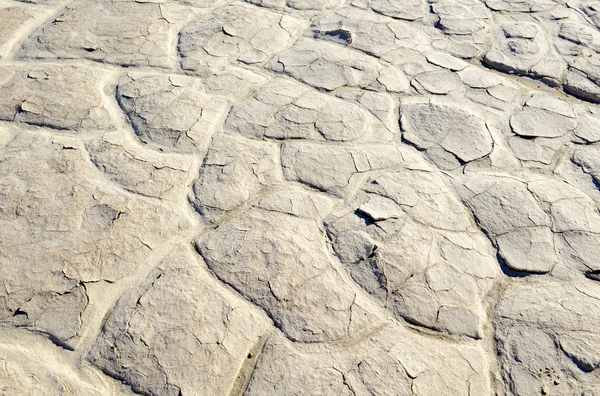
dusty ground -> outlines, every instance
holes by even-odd
[[[600,1],[504,0],[131,0],[0,0],[0,394],[5,395],[302,395],[533,395],[600,396],[600,111]]]

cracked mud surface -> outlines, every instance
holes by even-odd
[[[213,395],[600,396],[600,2],[592,0],[37,0],[0,0],[0,395],[17,395]]]

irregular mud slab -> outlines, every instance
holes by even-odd
[[[14,68],[5,66],[0,68],[0,120],[20,122],[62,130],[78,131],[83,129],[100,130],[110,128],[113,124],[110,116],[103,103],[101,87],[103,78],[103,73],[87,68],[63,66],[52,66],[48,67],[40,66]]]
[[[575,109],[572,104],[566,101],[542,92],[533,92],[526,95],[524,105],[516,110],[511,116],[509,122],[513,134],[507,137],[508,146],[524,167],[535,168],[543,168],[557,162],[562,154],[568,150],[569,141],[574,140],[573,134],[592,137],[594,133],[590,122],[585,122],[582,126],[576,113],[581,113],[580,109]],[[584,129],[590,132],[582,132],[582,127]]]
[[[534,25],[538,31],[534,36],[533,31],[516,35],[508,39],[514,56],[507,56],[505,64],[499,68],[510,72],[509,67],[516,65],[528,67],[527,63],[535,62],[534,58],[535,46],[539,49],[537,57],[544,55],[543,60],[531,69],[527,75],[537,78],[552,86],[561,86],[568,93],[585,101],[598,102],[599,89],[598,84],[598,53],[600,49],[600,37],[596,7],[593,2],[585,1],[571,1],[568,7],[554,7],[554,9],[536,14],[535,18],[514,15],[509,18],[509,24],[515,24]],[[492,57],[498,58],[497,53],[492,50]],[[507,68],[507,63],[515,63]],[[522,70],[515,72],[523,74]],[[523,30],[524,26],[516,29]]]
[[[596,325],[600,311],[600,287],[590,281],[567,283],[544,280],[511,285],[504,293],[495,311],[494,322],[496,339],[506,391],[511,394],[595,395],[598,390],[596,386],[600,380],[600,356],[598,352],[600,345],[600,335]]]
[[[462,105],[448,101],[436,101],[432,100],[428,102],[403,101],[401,108],[401,124],[403,132],[402,137],[410,143],[415,145],[418,149],[426,151],[430,159],[442,169],[451,169],[466,163],[483,157],[491,153],[494,143],[485,121],[466,105]]]
[[[446,95],[461,88],[462,84],[458,74],[446,69],[432,71],[423,73],[418,75],[411,81],[411,85],[420,93],[425,94]]]
[[[0,155],[0,181],[2,200],[0,239],[0,276],[2,280],[0,320],[4,325],[23,326],[49,335],[52,340],[68,347],[71,339],[77,336],[81,321],[80,315],[88,303],[85,282],[115,281],[133,272],[153,250],[157,249],[181,230],[188,227],[188,221],[182,211],[159,202],[136,198],[109,186],[88,161],[85,151],[78,142],[46,137],[23,132],[4,147]]]
[[[274,336],[268,341],[245,394],[252,395],[272,394],[277,395],[299,394],[303,395],[320,394],[352,395],[363,394],[389,394],[391,389],[395,395],[413,395],[424,396],[438,393],[457,395],[490,394],[491,389],[487,372],[489,363],[480,348],[471,346],[447,344],[442,341],[409,333],[400,327],[389,326],[369,335],[357,346],[306,346],[295,345],[279,336]]]
[[[262,86],[269,80],[266,76],[237,67],[229,67],[218,71],[208,76],[202,80],[204,89],[207,94],[221,96],[230,100],[237,101],[247,97]]]
[[[170,395],[193,394],[199,392],[221,395],[229,394],[239,372],[252,354],[259,352],[260,340],[271,330],[268,321],[260,311],[227,291],[212,278],[189,249],[180,249],[164,259],[156,269],[141,283],[127,292],[112,311],[99,336],[89,353],[87,358],[106,373],[125,382],[136,392],[151,395]]]
[[[408,81],[400,69],[383,65],[373,58],[331,43],[308,39],[300,39],[290,48],[283,51],[269,60],[265,66],[272,71],[286,74],[300,81],[316,88],[331,91],[341,87],[358,87],[373,91],[404,92],[408,87]]]
[[[478,0],[446,0],[442,1],[432,1],[431,11],[439,18],[435,26],[443,32],[447,38],[447,42],[441,41],[435,42],[434,46],[458,57],[468,59],[476,57],[480,55],[486,51],[490,41],[492,32],[492,16],[489,10]]]
[[[344,197],[353,182],[368,172],[382,170],[393,167],[407,164],[410,160],[415,160],[415,165],[420,163],[415,154],[403,147],[390,145],[368,145],[360,147],[333,147],[296,143],[287,143],[282,146],[281,159],[284,175],[287,180],[298,181],[320,191],[326,192],[336,197]]]
[[[579,60],[569,67],[564,86],[565,91],[576,97],[595,103],[600,103],[600,59],[597,55],[585,60]]]
[[[578,119],[579,123],[578,127],[574,130],[574,134],[581,139],[586,143],[596,143],[600,141],[600,119],[598,116],[597,112],[591,109],[585,108],[577,114]]]
[[[377,15],[366,13],[360,9],[352,8],[344,8],[333,12],[323,13],[311,21],[312,35],[318,39],[328,41],[353,48],[363,52],[386,60],[391,58],[395,52],[402,48],[412,48],[431,45],[432,36],[436,37],[436,31],[419,27],[407,22],[395,20]]]
[[[402,20],[413,21],[419,20],[425,18],[427,14],[427,5],[425,1],[421,0],[368,0],[365,2],[374,11],[383,15]]]
[[[600,186],[600,154],[598,145],[590,145],[590,146],[582,148],[574,152],[571,160],[576,164],[586,173],[592,176],[594,181]]]
[[[544,180],[538,180],[528,183],[528,188],[536,197],[550,217],[555,238],[562,254],[562,258],[565,264],[586,274],[600,270],[600,264],[592,257],[599,252],[598,245],[600,241],[600,216],[597,205],[590,197],[569,184],[558,180],[548,179]]]
[[[203,219],[209,222],[217,221],[220,217],[244,204],[268,186],[282,180],[281,169],[279,163],[279,147],[271,143],[253,141],[248,139],[222,134],[216,134],[213,140],[200,170],[200,176],[193,186],[193,192],[192,203]]]
[[[485,318],[483,299],[499,273],[494,251],[484,236],[471,223],[465,209],[436,173],[432,171],[403,170],[383,174],[370,180],[361,190],[353,202],[324,221],[335,252],[353,279],[395,315],[411,323],[449,333],[479,338]]]
[[[517,135],[515,136],[507,137],[508,145],[518,160],[520,160],[523,166],[532,167],[541,167],[545,165],[551,165],[556,158],[556,154],[562,149],[564,149],[565,145],[562,139],[538,137],[534,137],[524,138]]]
[[[544,93],[534,93],[527,101],[521,110],[511,116],[510,124],[513,132],[520,136],[527,138],[536,137],[555,138],[560,137],[572,131],[579,125],[575,115],[573,107],[565,101]]]
[[[185,186],[189,177],[188,173],[192,165],[188,158],[158,155],[148,151],[121,131],[117,131],[103,136],[99,139],[89,142],[86,146],[93,164],[109,179],[117,183],[128,191],[149,197],[168,198],[184,195],[186,191]]]
[[[551,0],[488,0],[484,2],[491,9],[495,11],[510,11],[526,13],[543,11],[555,7],[556,3]]]
[[[268,211],[278,212],[302,218],[316,220],[321,220],[330,213],[334,206],[335,201],[324,194],[316,193],[312,193],[308,194],[304,188],[286,183],[271,187],[268,192],[251,203],[252,207],[259,208]]]
[[[507,266],[517,271],[544,273],[551,271],[559,260],[558,254],[555,248],[550,217],[540,206],[528,188],[527,183],[511,177],[478,175],[466,179],[458,189],[459,194],[465,204],[473,213],[478,224],[488,235],[492,241],[498,248],[499,255],[503,258]]]
[[[132,123],[133,129],[142,142],[146,143],[162,151],[176,151],[190,153],[202,151],[229,109],[227,101],[205,94],[200,81],[196,79],[179,76],[157,75],[133,73],[129,73],[122,76],[117,87],[116,97],[119,104]]]
[[[238,61],[248,64],[262,63],[271,55],[283,49],[301,27],[301,22],[289,16],[283,16],[277,13],[246,5],[227,5],[204,15],[194,22],[183,29],[179,34],[178,50],[181,60],[181,65],[183,69],[205,74],[211,70],[228,64],[232,61]]]
[[[427,54],[426,58],[428,62],[434,65],[456,72],[466,69],[469,65],[469,63],[456,57],[452,56],[440,51],[434,51]]]
[[[172,36],[189,15],[184,9],[175,3],[171,4],[141,3],[128,0],[109,1],[103,0],[77,1],[67,6],[66,10],[51,21],[37,29],[23,44],[18,56],[24,59],[86,59],[125,66],[150,66],[168,68],[175,66],[176,61],[172,53]]]
[[[275,208],[266,210],[255,207],[225,223],[197,241],[198,250],[210,269],[222,281],[233,288],[259,307],[263,308],[285,335],[293,341],[314,343],[318,342],[335,341],[357,336],[380,321],[369,310],[367,301],[346,282],[334,268],[326,246],[323,233],[314,220],[285,213]],[[294,208],[296,199],[304,200],[305,192],[290,198]]]
[[[533,273],[545,273],[553,270],[557,264],[565,264],[570,268],[586,273],[600,269],[596,261],[592,258],[595,253],[600,230],[600,215],[594,202],[591,198],[568,183],[557,179],[535,177],[531,182],[507,176],[479,176],[467,178],[457,189],[466,205],[471,209],[478,223],[497,247],[500,256],[508,267],[514,270]]]
[[[299,139],[338,142],[358,140],[369,131],[369,119],[363,110],[347,102],[312,91],[301,85],[282,79],[275,79],[265,85],[252,97],[239,106],[234,106],[225,123],[225,128],[248,137],[278,139]]]
[[[245,0],[246,2],[260,6],[282,10],[294,9],[299,10],[323,10],[336,7],[341,4],[345,0]]]
[[[565,69],[565,62],[552,48],[551,42],[542,26],[537,23],[532,18],[512,17],[497,17],[497,26],[491,50],[485,55],[483,62],[491,67],[504,72],[528,76],[543,80],[553,86],[559,85],[562,80],[562,75]]]
[[[367,91],[354,88],[350,88],[337,91],[336,96],[348,102],[356,104],[374,116],[376,120],[371,120],[368,123],[373,130],[365,135],[364,140],[375,140],[380,143],[394,140],[396,136],[397,122],[397,105],[395,99],[392,94]]]
[[[457,73],[465,87],[464,96],[473,102],[479,105],[477,107],[483,110],[490,109],[496,110],[502,112],[509,112],[513,110],[516,101],[520,100],[523,87],[514,81],[502,77],[496,73],[484,69],[476,66],[468,65],[462,66],[457,64],[454,68],[459,68]]]

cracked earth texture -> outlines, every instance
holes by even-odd
[[[1,396],[108,395],[196,396],[213,395],[600,396],[600,0],[0,0],[0,392]]]

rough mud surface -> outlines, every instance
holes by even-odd
[[[600,1],[587,0],[0,0],[0,396],[107,395],[197,396],[202,395],[600,396]]]

